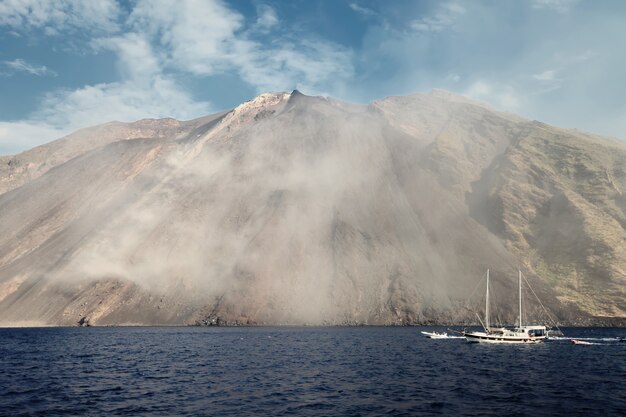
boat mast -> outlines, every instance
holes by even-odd
[[[519,274],[518,278],[519,284],[519,328],[523,327],[522,326],[522,300],[521,281],[521,270],[518,270]]]
[[[486,284],[487,282],[486,289],[486,301],[485,316],[486,314],[485,321],[486,325],[485,328],[488,333],[490,326],[490,321],[489,300],[489,268],[487,271],[487,275]]]

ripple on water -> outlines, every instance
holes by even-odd
[[[626,335],[623,329],[577,329],[576,336],[601,338],[601,345],[575,346],[563,340],[536,346],[496,346],[470,345],[459,339],[436,341],[423,338],[416,328],[367,328],[130,328],[0,329],[0,415],[286,415],[391,415],[625,415],[626,344],[618,342]]]

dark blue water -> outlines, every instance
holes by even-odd
[[[0,416],[36,415],[213,415],[217,416],[268,415],[362,416],[367,415],[464,415],[531,416],[544,415],[587,416],[626,415],[626,344],[612,338],[626,337],[626,329],[565,329],[568,336],[591,338],[595,345],[575,346],[563,340],[537,345],[503,346],[467,344],[463,339],[429,340],[418,333],[426,328],[364,328],[86,328],[0,329]]]

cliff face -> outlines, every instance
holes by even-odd
[[[262,95],[228,112],[185,123],[169,119],[97,126],[0,162],[0,324],[109,324],[258,323],[326,324],[349,323],[392,324],[473,319],[462,307],[487,267],[491,268],[499,315],[504,320],[514,319],[515,273],[520,264],[544,303],[563,320],[576,321],[605,316],[626,318],[625,292],[626,202],[621,190],[626,189],[626,147],[620,142],[555,128],[502,113],[445,92],[388,98],[365,107],[297,93]]]

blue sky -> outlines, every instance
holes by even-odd
[[[306,94],[327,95],[350,101],[364,103],[391,95],[403,95],[443,88],[490,104],[494,107],[564,127],[572,127],[626,139],[626,2],[618,0],[439,1],[297,0],[288,1],[150,0],[0,0],[0,154],[15,153],[60,137],[79,128],[114,120],[131,121],[147,117],[171,117],[189,119],[232,107],[265,91],[288,91],[297,88]]]

